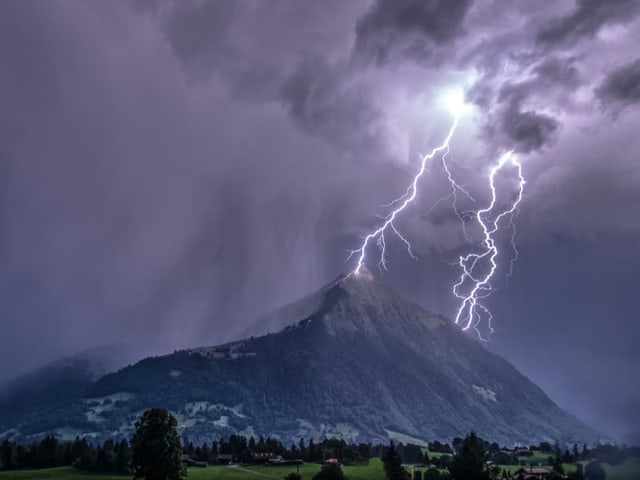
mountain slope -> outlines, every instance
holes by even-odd
[[[84,395],[87,389],[103,376],[118,369],[140,357],[133,354],[131,349],[121,345],[104,345],[60,359],[24,374],[0,386],[0,438],[14,433],[16,422],[10,422],[12,418],[21,419],[26,413],[37,419],[22,427],[22,432],[30,434],[56,429],[60,422],[60,413]],[[3,424],[8,424],[9,428],[2,429]]]
[[[306,312],[305,317],[275,333],[214,347],[200,348],[145,360],[104,377],[86,388],[83,396],[64,403],[65,419],[57,428],[66,431],[88,430],[97,436],[131,434],[131,421],[147,407],[163,406],[175,412],[190,439],[206,439],[239,431],[245,434],[275,434],[289,441],[311,436],[337,435],[353,440],[384,440],[391,436],[407,435],[422,439],[450,439],[473,430],[488,439],[508,444],[543,440],[592,441],[599,435],[555,405],[543,392],[502,358],[494,355],[447,320],[406,301],[367,274],[342,277],[307,298],[309,303],[299,302],[287,310],[292,317],[296,310]],[[0,431],[21,422],[20,431],[35,432],[34,412],[24,412],[10,419],[0,414]]]

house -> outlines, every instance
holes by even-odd
[[[265,462],[282,460],[282,456],[274,453],[268,452],[252,452],[250,455],[252,460],[257,463],[265,463]]]
[[[217,454],[216,457],[216,463],[219,464],[223,464],[227,465],[233,463],[234,459],[232,454]]]
[[[514,453],[518,456],[533,456],[533,452],[528,448],[524,447],[525,448],[516,448],[514,451]]]
[[[181,454],[181,462],[186,466],[197,467],[201,467],[203,468],[208,466],[208,462],[204,461],[198,461],[194,460],[190,457],[187,455],[183,454],[182,456]]]
[[[304,463],[302,459],[295,459],[285,460],[280,457],[277,459],[268,460],[266,464],[265,465],[279,466],[300,465],[304,464]]]
[[[550,470],[540,467],[528,467],[524,468],[520,468],[516,473],[515,479],[521,480],[543,480],[548,478],[550,474]]]

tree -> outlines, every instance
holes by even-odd
[[[552,470],[549,475],[548,479],[551,480],[563,480],[565,477],[556,470]]]
[[[407,464],[418,464],[424,462],[424,456],[421,447],[417,445],[413,444],[407,444],[402,448],[401,452],[399,452],[403,462]]]
[[[562,458],[559,457],[561,456],[556,456],[553,463],[552,464],[552,471],[557,473],[560,475],[558,476],[563,476],[565,472],[562,463]]]
[[[12,443],[8,439],[4,439],[0,445],[0,459],[1,469],[6,470],[10,470],[16,467],[14,460],[13,447]]]
[[[585,480],[584,475],[584,473],[582,464],[578,463],[577,465],[576,463],[576,470],[568,475],[567,479],[570,480]]]
[[[440,480],[442,479],[442,475],[438,469],[436,468],[429,468],[424,472],[423,476],[423,480]]]
[[[606,472],[600,463],[594,460],[587,464],[584,471],[584,475],[587,480],[605,480],[606,476]]]
[[[312,480],[347,480],[339,465],[330,463],[322,466],[321,470],[317,474],[312,477]]]
[[[46,435],[39,443],[37,447],[37,462],[39,467],[56,467],[56,454],[58,447],[58,440],[51,435]]]
[[[115,468],[116,472],[121,473],[128,473],[129,455],[129,449],[127,440],[123,440],[117,444],[115,458]]]
[[[132,462],[134,479],[157,480],[178,480],[187,475],[181,460],[182,448],[180,438],[177,432],[177,421],[166,409],[155,408],[146,411],[135,424],[136,429],[132,441]]]
[[[453,457],[449,466],[449,470],[453,480],[488,480],[490,477],[486,469],[486,463],[488,456],[484,448],[483,442],[473,433],[470,433],[464,440],[458,451]]]
[[[386,447],[382,460],[384,466],[385,476],[385,480],[405,480],[409,477],[406,471],[402,466],[402,460],[392,440],[387,448]]]

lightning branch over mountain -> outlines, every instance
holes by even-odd
[[[513,218],[523,197],[525,181],[522,171],[522,166],[512,151],[508,151],[500,157],[496,163],[490,168],[488,178],[491,198],[488,206],[475,212],[475,218],[482,231],[483,239],[479,252],[466,254],[459,257],[458,264],[463,271],[453,288],[453,293],[461,302],[455,318],[455,323],[461,326],[464,331],[474,328],[480,338],[484,340],[479,328],[480,323],[485,319],[489,332],[493,333],[492,321],[493,317],[491,313],[480,301],[490,295],[493,290],[491,282],[497,268],[497,258],[500,252],[495,236],[499,229],[501,220],[505,218],[509,219],[508,225],[512,230],[511,244],[514,254],[510,262],[508,277],[512,273],[514,261],[519,254],[514,242],[515,230]],[[515,168],[518,181],[517,192],[514,199],[501,209],[497,205],[497,189],[495,183],[497,174],[507,167]],[[467,286],[466,293],[461,292]]]
[[[415,258],[412,252],[410,242],[399,232],[394,224],[395,220],[416,197],[418,190],[418,185],[419,181],[424,174],[426,170],[428,162],[435,157],[438,153],[449,151],[449,144],[459,123],[460,117],[460,112],[454,112],[454,120],[443,143],[439,146],[435,148],[428,154],[422,156],[419,170],[414,176],[412,181],[404,194],[386,205],[390,207],[397,205],[392,211],[385,216],[381,217],[383,221],[382,225],[362,238],[362,243],[360,248],[350,251],[347,260],[357,255],[357,263],[353,273],[358,274],[364,266],[367,248],[371,242],[375,241],[380,251],[380,256],[377,264],[379,268],[386,269],[386,243],[385,234],[390,232],[396,235],[405,245],[410,256]]]
[[[419,168],[403,195],[382,206],[384,208],[393,208],[388,214],[378,217],[383,221],[381,225],[361,238],[362,242],[358,249],[350,250],[347,261],[355,256],[357,262],[352,274],[360,274],[365,266],[367,249],[372,243],[376,244],[379,250],[377,265],[380,270],[387,270],[386,246],[388,234],[393,234],[404,244],[411,258],[416,259],[411,247],[411,243],[398,231],[394,222],[415,199],[418,193],[419,183],[426,171],[429,161],[440,155],[441,164],[451,189],[450,193],[436,202],[429,211],[444,201],[450,200],[454,212],[461,224],[465,239],[473,247],[474,243],[465,223],[470,212],[480,229],[482,238],[480,245],[475,247],[475,251],[461,256],[454,264],[459,266],[462,272],[452,289],[452,293],[460,302],[454,321],[465,331],[473,328],[481,340],[485,340],[479,328],[481,323],[485,321],[489,332],[493,333],[492,321],[493,317],[489,309],[480,302],[493,292],[491,281],[498,267],[497,259],[500,253],[496,238],[502,220],[508,218],[507,227],[511,229],[510,245],[514,254],[510,260],[507,278],[511,277],[514,263],[518,256],[515,240],[516,229],[513,220],[523,196],[525,181],[520,163],[512,151],[505,152],[490,169],[487,177],[490,193],[490,200],[487,207],[462,213],[458,208],[459,194],[464,195],[471,203],[476,201],[468,190],[456,182],[448,163],[447,158],[450,152],[450,144],[465,109],[463,97],[459,95],[447,98],[448,106],[453,116],[453,122],[442,144],[421,157]],[[516,196],[503,207],[500,207],[495,177],[504,169],[509,167],[515,169],[518,183]]]

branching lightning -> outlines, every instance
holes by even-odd
[[[497,259],[499,252],[494,235],[498,231],[501,220],[508,217],[512,230],[511,245],[515,252],[508,272],[512,271],[514,261],[518,253],[514,243],[515,228],[513,217],[523,196],[525,181],[522,172],[522,167],[513,152],[509,151],[501,156],[497,162],[491,168],[488,176],[491,198],[489,205],[485,208],[477,210],[475,217],[483,233],[483,240],[480,253],[470,253],[459,258],[458,265],[462,268],[462,273],[453,288],[453,293],[461,302],[455,318],[455,323],[460,325],[463,330],[474,328],[482,340],[478,326],[484,317],[489,331],[493,334],[492,316],[488,309],[480,303],[481,299],[487,297],[492,291],[491,280],[497,269]],[[518,181],[518,189],[514,200],[510,202],[508,207],[500,210],[497,206],[497,191],[495,183],[496,176],[504,167],[511,167],[516,169]],[[461,293],[461,289],[470,283],[470,287],[466,293]]]
[[[479,251],[460,256],[456,263],[462,271],[458,280],[453,286],[452,293],[461,302],[454,320],[465,332],[473,327],[480,339],[484,340],[478,326],[485,320],[489,332],[493,333],[492,314],[480,301],[492,293],[491,281],[498,267],[497,259],[500,252],[495,237],[503,220],[508,218],[508,226],[511,230],[510,244],[514,253],[510,261],[507,279],[511,276],[514,263],[518,256],[515,240],[516,229],[513,218],[523,197],[525,181],[520,163],[512,151],[503,154],[490,169],[487,177],[490,193],[490,201],[487,207],[462,213],[458,208],[459,194],[464,195],[470,202],[475,202],[474,196],[456,181],[448,164],[447,158],[450,151],[450,144],[464,110],[464,103],[461,95],[448,99],[448,106],[453,115],[453,122],[442,144],[421,157],[419,168],[403,195],[382,206],[383,208],[392,209],[388,214],[378,217],[383,221],[380,226],[361,238],[362,242],[359,248],[349,252],[348,260],[355,256],[358,262],[352,273],[359,274],[364,267],[367,249],[371,243],[376,243],[380,253],[377,265],[379,269],[387,270],[386,235],[392,233],[403,242],[411,258],[416,258],[412,250],[410,242],[399,232],[394,223],[401,214],[416,198],[420,179],[425,173],[429,161],[440,154],[441,163],[451,190],[449,194],[437,201],[429,211],[444,201],[450,200],[454,212],[461,224],[465,238],[470,246],[474,243],[467,229],[466,221],[471,213],[480,228],[482,235]],[[516,196],[501,209],[496,184],[496,177],[504,168],[513,168],[516,172],[518,183]]]
[[[440,200],[451,199],[452,201],[452,207],[454,212],[461,224],[463,233],[466,240],[470,245],[472,243],[466,228],[466,223],[462,212],[459,211],[458,206],[458,192],[464,194],[471,202],[475,202],[475,200],[466,189],[459,185],[454,179],[447,162],[447,156],[450,152],[448,146],[446,151],[442,156],[442,167],[445,172],[452,191],[448,196]]]
[[[362,238],[362,243],[360,248],[350,251],[347,260],[357,255],[357,265],[352,273],[359,274],[364,265],[367,248],[372,241],[375,241],[380,251],[380,255],[378,263],[378,267],[385,270],[387,266],[386,253],[386,244],[385,235],[389,230],[397,236],[405,245],[410,256],[414,258],[409,241],[398,231],[394,223],[399,214],[415,199],[418,192],[418,182],[425,173],[428,162],[440,152],[447,152],[449,148],[449,144],[458,125],[460,117],[460,112],[454,112],[454,120],[443,143],[439,146],[435,148],[428,154],[422,156],[419,169],[406,191],[403,195],[386,205],[390,207],[397,205],[390,213],[382,217],[383,222],[382,225]]]

